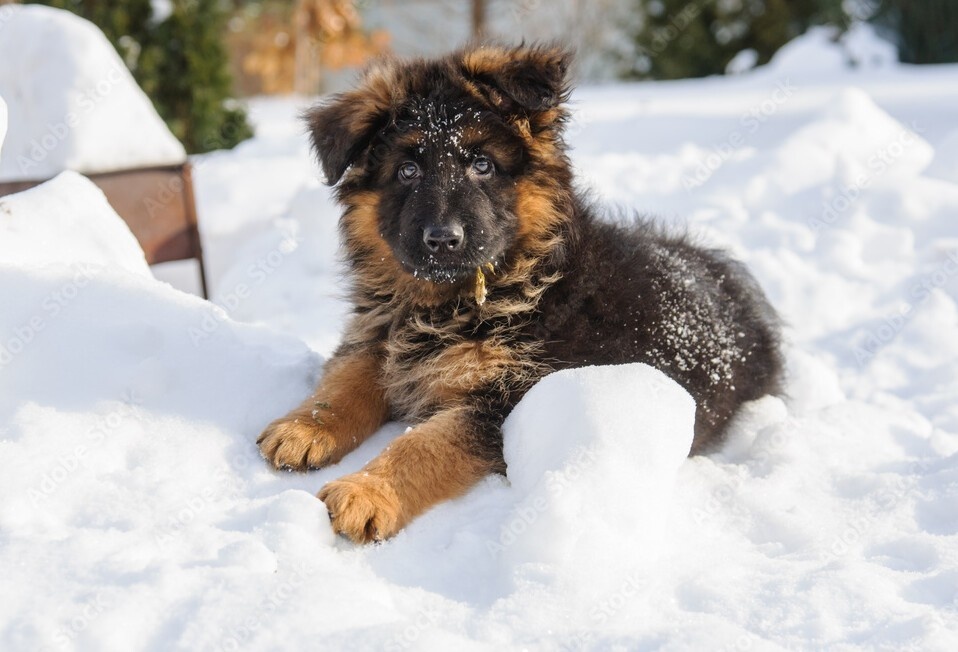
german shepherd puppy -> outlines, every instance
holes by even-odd
[[[327,484],[318,494],[329,510],[334,529],[359,543],[388,538],[436,503],[462,494],[489,473],[504,473],[501,424],[533,383],[555,369],[642,361],[660,369],[688,390],[697,403],[693,454],[718,441],[729,420],[742,403],[779,390],[782,369],[777,320],[758,285],[742,265],[638,219],[628,226],[601,220],[575,188],[562,130],[567,121],[569,53],[553,46],[477,46],[434,60],[386,60],[371,66],[356,89],[331,98],[306,113],[314,150],[344,210],[340,225],[355,311],[342,342],[326,365],[319,387],[298,409],[270,424],[257,440],[263,456],[277,468],[303,471],[336,463],[390,419],[416,424],[360,471]]]

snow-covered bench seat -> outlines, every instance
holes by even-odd
[[[0,40],[0,99],[7,105],[9,125],[0,158],[0,197],[32,188],[67,170],[79,171],[98,185],[115,211],[126,222],[141,245],[149,264],[193,258],[199,261],[201,283],[206,297],[206,282],[189,165],[185,149],[167,127],[108,40],[95,25],[67,11],[36,5],[3,6],[3,36]]]
[[[103,191],[114,210],[127,224],[142,248],[149,265],[170,261],[196,259],[199,265],[199,272],[203,296],[208,297],[205,269],[194,198],[190,163],[91,174],[86,175]],[[41,180],[0,181],[0,197],[32,188],[46,181]]]

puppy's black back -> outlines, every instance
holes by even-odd
[[[545,343],[545,354],[554,368],[644,362],[661,370],[684,387],[695,398],[697,409],[693,453],[700,452],[717,440],[731,416],[742,402],[779,392],[783,365],[779,349],[779,323],[760,288],[744,266],[718,251],[698,247],[683,236],[669,234],[647,221],[630,224],[614,224],[596,219],[592,209],[580,204],[567,239],[568,251],[561,266],[562,279],[543,295],[538,320],[530,326],[532,337]]]

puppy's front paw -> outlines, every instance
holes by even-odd
[[[394,490],[384,480],[363,472],[358,472],[328,483],[317,496],[327,505],[333,530],[348,537],[357,543],[366,543],[386,539],[397,533],[402,526],[400,502]]]
[[[303,471],[320,468],[339,461],[344,453],[340,449],[336,440],[320,423],[308,417],[291,415],[272,422],[258,438],[257,443],[264,458],[276,468]]]

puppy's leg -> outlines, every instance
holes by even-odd
[[[435,504],[463,494],[491,471],[502,470],[501,446],[492,454],[479,441],[484,428],[499,427],[479,424],[473,410],[461,406],[442,411],[409,432],[400,436],[381,454],[358,472],[328,483],[318,494],[329,510],[334,530],[358,542],[367,542],[391,537],[411,520]]]
[[[262,455],[277,468],[288,468],[300,471],[332,464],[357,447],[388,419],[388,406],[379,380],[380,360],[373,350],[362,349],[357,351],[335,355],[327,363],[323,377],[315,393],[300,406],[287,415],[271,423],[257,440]]]

